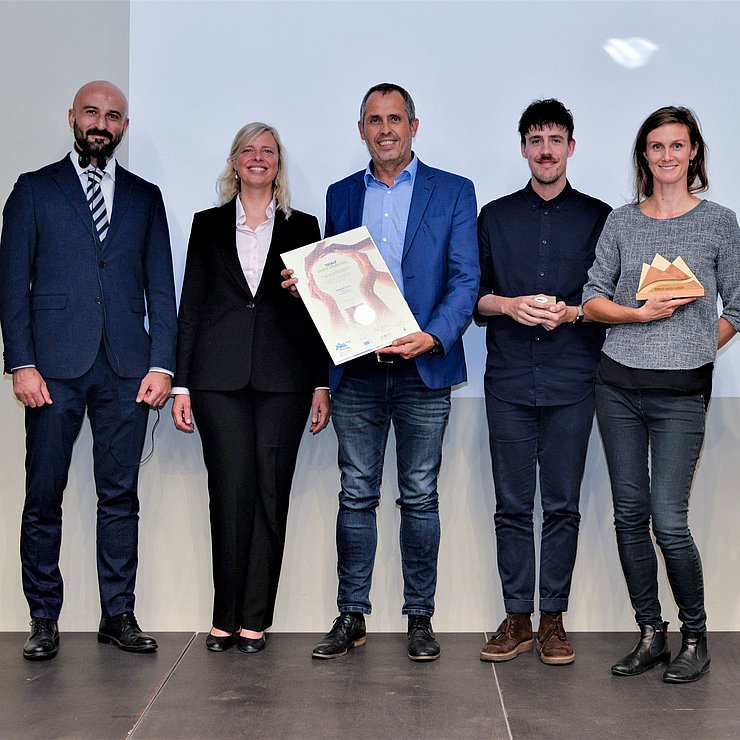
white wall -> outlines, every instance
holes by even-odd
[[[18,173],[60,158],[71,144],[65,114],[75,90],[89,78],[110,78],[131,92],[131,168],[162,185],[172,226],[176,267],[180,276],[191,213],[213,203],[213,184],[235,130],[245,121],[263,117],[279,127],[291,153],[291,173],[297,207],[321,214],[325,185],[365,163],[355,124],[363,90],[383,77],[406,84],[416,99],[422,123],[416,149],[427,162],[472,176],[481,203],[524,184],[527,167],[518,155],[515,125],[520,111],[534,96],[560,95],[575,113],[578,147],[570,172],[574,186],[617,204],[626,193],[627,151],[638,120],[615,129],[610,123],[629,100],[645,113],[666,102],[685,102],[698,108],[712,149],[713,199],[739,210],[738,151],[724,131],[733,101],[715,74],[736,78],[740,61],[732,36],[737,5],[720,4],[630,3],[286,3],[0,2],[0,64],[14,72],[0,80],[5,115],[0,120],[0,200],[8,194]],[[211,604],[210,555],[205,478],[198,438],[175,433],[166,410],[156,434],[156,453],[141,475],[142,518],[137,612],[146,629],[208,629]],[[455,396],[440,482],[443,530],[435,627],[440,631],[493,629],[503,616],[492,527],[493,497],[480,378],[483,336],[476,329],[465,338],[474,364],[469,387]],[[335,614],[334,524],[338,486],[335,437],[330,429],[315,439],[304,439],[296,476],[275,630],[324,631]],[[735,482],[740,474],[740,393],[734,393],[737,371],[728,372],[736,347],[721,354],[726,390],[710,407],[706,442],[693,493],[691,522],[704,560],[710,630],[740,630],[740,606],[736,575],[740,561],[736,530],[740,512]],[[581,538],[567,627],[577,630],[632,629],[632,621],[614,542],[607,475],[599,437],[594,430],[583,488]],[[99,615],[94,559],[94,512],[89,429],[86,425],[78,441],[66,496],[62,567],[67,587],[62,629],[95,629]],[[0,386],[0,490],[4,504],[0,527],[0,630],[24,629],[28,619],[20,583],[18,529],[23,493],[23,415],[6,378]],[[371,630],[402,630],[394,454],[389,450],[380,513]],[[646,35],[652,28],[669,51],[647,77],[613,70],[600,48],[606,35]],[[267,75],[251,60],[257,38],[271,46]],[[94,15],[97,32],[82,44],[77,33],[82,18]],[[675,606],[663,581],[664,616],[676,625]],[[702,62],[689,61],[683,37],[692,33]],[[493,22],[481,23],[477,14],[494,10]],[[129,10],[133,54],[129,88]],[[475,50],[486,52],[473,65],[468,56]],[[399,34],[379,34],[390,23]],[[310,55],[299,44],[310,38]]]

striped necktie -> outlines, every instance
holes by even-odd
[[[97,168],[91,167],[86,170],[88,177],[88,182],[86,194],[95,227],[100,241],[102,242],[106,237],[109,225],[107,213],[100,183],[104,173]]]

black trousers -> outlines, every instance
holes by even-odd
[[[300,442],[310,409],[312,393],[278,393],[258,391],[249,386],[230,392],[193,390],[191,395],[194,417],[200,433],[208,480],[213,563],[214,596],[213,627],[232,633],[240,628],[258,631],[268,628],[272,622],[284,547],[290,492]]]

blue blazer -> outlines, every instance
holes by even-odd
[[[163,201],[158,188],[117,165],[112,218],[106,239],[100,244],[80,180],[68,155],[62,161],[20,176],[4,208],[2,235],[0,239],[0,321],[3,335],[5,372],[20,366],[35,365],[42,376],[63,379],[79,378],[91,367],[100,348],[104,329],[106,350],[112,367],[122,377],[143,377],[152,366],[174,371],[177,327],[173,272],[168,231]]]
[[[473,183],[468,179],[425,165],[419,161],[413,190],[403,248],[402,267],[405,297],[422,330],[438,337],[444,347],[444,356],[439,358],[424,354],[415,359],[421,379],[430,388],[448,387],[465,381],[467,376],[461,335],[471,316],[476,302],[479,280],[476,221],[477,209]],[[365,193],[364,171],[360,171],[330,186],[326,198],[326,219],[325,238],[361,226]],[[343,372],[341,366],[331,368],[331,388],[337,388]]]

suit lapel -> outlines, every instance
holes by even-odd
[[[419,160],[417,167],[417,171],[409,211],[405,235],[403,253],[403,258],[407,254],[422,220],[423,216],[432,194],[434,187],[434,176],[430,169]]]
[[[217,212],[219,218],[217,243],[222,245],[221,250],[226,268],[232,277],[245,292],[251,301],[253,299],[253,295],[245,277],[238,255],[236,240],[236,199],[237,195],[234,199],[220,208]]]
[[[364,171],[358,173],[351,179],[349,191],[348,195],[349,199],[349,222],[348,229],[353,229],[361,226],[363,213],[365,192],[364,175]]]
[[[280,210],[276,208],[271,241],[256,296],[262,294],[265,289],[265,273],[271,273],[271,266],[276,262],[280,265],[281,244],[290,244],[289,240],[284,237],[290,227],[286,221],[284,213]]]
[[[120,224],[124,219],[129,206],[133,190],[133,179],[128,171],[123,168],[117,161],[116,163],[116,175],[112,213],[110,219],[108,232],[102,244],[103,249],[112,243]]]
[[[74,166],[67,155],[65,158],[58,162],[52,176],[58,186],[73,208],[77,213],[85,226],[93,237],[97,238],[93,224],[90,210],[81,183]]]

